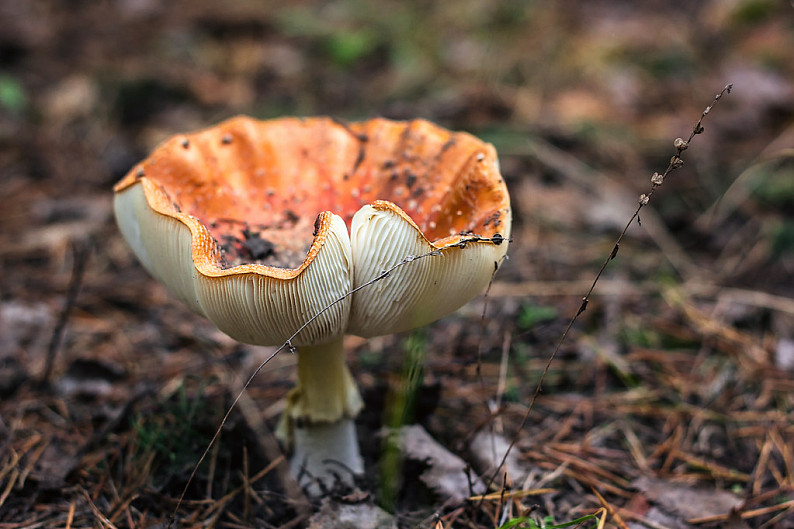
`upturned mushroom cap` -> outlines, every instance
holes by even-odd
[[[401,331],[431,322],[459,308],[484,288],[506,253],[511,223],[509,199],[493,147],[466,133],[452,133],[425,121],[396,122],[382,119],[346,124],[326,118],[259,120],[239,116],[210,129],[168,139],[115,186],[114,210],[122,233],[143,265],[191,308],[238,341],[263,345],[281,345],[311,317],[322,313],[293,340],[294,345],[325,343],[347,332],[367,337]],[[407,256],[419,256],[435,250],[441,251],[395,270],[386,278],[345,297],[349,292],[375,278]]]

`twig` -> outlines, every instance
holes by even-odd
[[[615,258],[620,248],[620,243],[635,219],[640,222],[639,214],[644,207],[649,204],[650,200],[669,174],[683,165],[682,152],[687,149],[694,137],[704,131],[702,124],[706,116],[725,94],[729,93],[733,86],[729,83],[715,96],[712,102],[702,113],[687,139],[677,138],[673,141],[676,152],[672,157],[666,169],[662,174],[655,172],[651,177],[651,187],[649,192],[640,195],[635,211],[619,235],[610,254],[604,261],[582,301],[576,313],[572,316],[544,367],[535,390],[519,427],[512,439],[500,463],[490,476],[486,484],[486,491],[490,488],[527,423],[535,403],[542,389],[542,385],[549,370],[556,356],[574,324],[580,315],[585,311],[597,284],[609,262]]]
[[[67,517],[65,529],[71,529],[74,518],[75,511],[76,507],[76,502],[73,500],[70,505]]]
[[[485,383],[484,378],[482,375],[482,347],[483,335],[480,334],[477,347],[476,371],[476,375],[480,384],[480,389],[482,390],[482,394],[485,395]],[[490,279],[484,295],[484,299],[483,308],[480,319],[482,328],[485,329],[485,321],[488,307],[489,295],[494,282],[495,277],[499,267],[497,266],[493,272]],[[484,397],[484,406],[487,411],[491,412],[487,399]],[[501,261],[504,261],[508,256],[504,256]]]
[[[773,513],[779,511],[790,510],[794,510],[794,500],[790,500],[785,502],[775,505],[738,513],[738,515],[742,520]],[[725,514],[715,515],[690,519],[686,521],[691,524],[699,524],[712,523],[722,521],[726,521],[731,517],[731,513],[727,513]]]
[[[83,489],[82,492],[92,511],[98,523],[102,526],[111,529],[117,529],[115,525],[103,514],[95,504],[90,495],[87,491]]]
[[[84,273],[87,260],[90,253],[90,248],[89,243],[82,241],[75,241],[73,248],[73,269],[64,304],[54,328],[47,352],[45,367],[43,372],[39,381],[39,385],[43,387],[48,384],[58,351],[71,310],[75,303],[78,296]]]
[[[617,525],[622,529],[629,529],[618,513],[606,500],[598,491],[595,487],[591,487],[592,492],[595,494],[602,506],[606,509],[609,514],[614,520]]]
[[[501,498],[510,499],[520,499],[526,497],[558,492],[558,490],[554,488],[536,488],[534,489],[512,491],[502,491],[486,494],[472,496],[468,498],[470,501],[485,500],[491,501],[496,500],[500,500]]]

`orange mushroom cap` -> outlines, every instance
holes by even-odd
[[[378,119],[357,123],[343,123],[327,118],[286,118],[266,122],[238,116],[207,130],[168,139],[115,186],[114,208],[120,229],[144,266],[195,311],[205,316],[226,333],[243,342],[265,345],[282,344],[311,317],[322,313],[295,338],[294,345],[324,343],[346,333],[368,336],[392,333],[423,325],[454,311],[484,288],[506,253],[511,224],[509,197],[493,147],[466,133],[453,133],[423,120],[400,122]],[[379,281],[346,297],[349,292],[375,278],[408,255],[422,255],[435,250],[443,251],[394,271],[387,280]]]

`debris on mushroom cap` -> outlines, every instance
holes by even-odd
[[[121,230],[144,266],[190,306],[237,340],[261,344],[281,344],[308,319],[405,257],[453,245],[440,255],[401,269],[388,281],[381,281],[333,305],[302,332],[295,344],[327,342],[346,332],[369,336],[421,325],[451,312],[477,294],[487,283],[506,251],[511,219],[509,199],[493,147],[466,133],[452,133],[425,121],[395,122],[379,118],[359,123],[343,123],[326,118],[287,118],[264,122],[239,116],[212,128],[166,141],[116,185],[115,211]]]

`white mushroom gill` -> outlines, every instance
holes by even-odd
[[[420,230],[401,209],[389,202],[378,201],[374,204],[362,207],[354,216],[351,229],[351,243],[353,259],[353,287],[358,287],[372,280],[408,256],[421,256],[438,249],[443,250],[436,255],[415,261],[392,272],[387,280],[379,281],[354,294],[348,333],[368,337],[395,333],[425,325],[455,311],[483,290],[500,264],[506,252],[509,235],[509,221],[506,232],[499,235],[505,239],[504,244],[496,244],[490,241],[475,241],[458,248],[456,238],[448,248],[444,244],[434,245],[426,239]]]
[[[350,276],[351,261],[349,237],[344,223],[340,217],[333,215],[322,245],[311,264],[293,279],[282,279],[259,274],[227,274],[213,278],[199,277],[196,284],[198,299],[205,315],[222,331],[236,339],[246,343],[272,345],[284,343],[290,336],[313,316],[321,314],[291,342],[296,346],[319,344],[341,337],[347,327],[350,299],[340,299],[350,290],[352,283]],[[254,295],[246,296],[245,291],[254,289]]]
[[[157,279],[192,310],[198,314],[205,315],[196,296],[195,285],[198,273],[192,258],[192,236],[189,226],[175,218],[158,213],[151,206],[146,197],[144,188],[149,182],[143,182],[114,195],[114,209],[116,220],[121,232],[137,257],[151,275]]]

